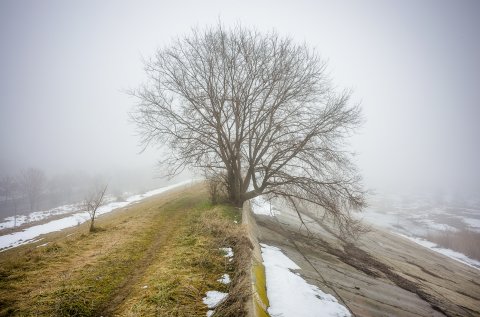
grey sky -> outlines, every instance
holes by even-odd
[[[227,26],[237,22],[264,30],[276,29],[280,33],[315,47],[322,56],[329,61],[329,71],[339,87],[354,88],[356,100],[362,103],[366,122],[359,135],[353,139],[352,147],[358,154],[358,162],[368,185],[379,189],[396,185],[414,184],[419,186],[480,187],[480,141],[480,35],[480,1],[194,1],[18,1],[2,0],[0,4],[0,173],[34,165],[49,170],[84,168],[91,169],[138,167],[153,168],[158,151],[150,150],[140,156],[133,126],[127,122],[127,112],[135,102],[121,90],[136,87],[144,79],[141,58],[151,56],[157,47],[168,44],[171,38],[186,33],[193,27],[216,24],[219,18]]]

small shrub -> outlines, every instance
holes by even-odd
[[[225,189],[224,180],[222,176],[223,175],[214,175],[207,178],[208,189],[210,200],[212,205],[217,205],[222,199],[225,195]]]

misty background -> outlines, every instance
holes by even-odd
[[[328,63],[328,71],[339,89],[353,88],[355,101],[362,103],[365,125],[351,141],[351,150],[357,153],[356,160],[367,188],[380,192],[407,192],[450,193],[478,198],[480,191],[480,141],[480,36],[480,1],[298,1],[288,3],[276,1],[118,1],[22,1],[2,0],[0,6],[0,176],[15,175],[32,167],[43,171],[48,179],[104,179],[117,191],[150,189],[166,182],[154,177],[162,174],[156,168],[156,160],[162,156],[162,149],[149,149],[141,154],[135,127],[127,117],[136,101],[124,91],[136,88],[145,78],[142,59],[152,56],[158,48],[169,44],[173,38],[190,32],[191,28],[215,25],[220,20],[226,27],[238,23],[264,31],[273,30],[315,48]]]

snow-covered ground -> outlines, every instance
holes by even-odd
[[[66,214],[74,212],[80,210],[80,204],[68,204],[70,205],[65,205],[54,208],[49,210],[41,211],[36,211],[31,213],[27,215],[19,215],[15,217],[13,216],[8,217],[4,218],[2,222],[0,222],[0,229],[13,228],[22,225],[26,223],[40,221],[53,216]]]
[[[480,261],[475,260],[470,258],[463,254],[452,250],[440,247],[434,243],[421,238],[403,235],[400,235],[416,243],[434,251],[456,260],[477,269],[480,269]]]
[[[300,270],[300,267],[290,259],[278,248],[261,243],[261,248],[266,274],[267,295],[269,300],[270,305],[268,311],[271,316],[296,317],[309,317],[313,316],[322,317],[334,317],[351,316],[348,310],[338,302],[336,298],[329,294],[325,293],[315,286],[307,283],[303,278],[290,270]]]
[[[480,231],[480,219],[467,218],[465,217],[461,219],[463,220],[462,221],[466,223],[469,227],[477,231]]]
[[[78,225],[89,220],[89,216],[86,211],[78,210],[78,205],[69,205],[55,208],[50,211],[43,211],[34,213],[37,220],[47,219],[53,215],[69,214],[62,218],[26,228],[24,230],[0,236],[0,252],[12,248],[28,243],[34,242],[40,235],[60,230]],[[192,182],[192,180],[186,180],[172,185],[149,191],[143,194],[130,196],[125,201],[119,202],[110,202],[100,207],[97,211],[98,216],[137,202],[145,198],[153,196],[185,184]],[[71,214],[71,212],[77,210],[78,212]],[[32,217],[27,217],[27,219],[35,219]]]
[[[425,240],[428,232],[453,231],[466,229],[473,231],[480,232],[480,210],[475,207],[477,205],[472,203],[472,207],[463,207],[453,203],[448,203],[436,204],[424,198],[415,198],[401,199],[397,197],[387,197],[379,195],[375,199],[371,201],[369,207],[361,213],[360,217],[367,222],[387,229],[392,232],[407,238],[411,241],[473,267],[480,268],[480,262],[470,258],[463,254],[452,250],[443,248],[430,241]]]
[[[208,317],[212,316],[214,312],[214,308],[216,308],[221,301],[225,299],[228,294],[229,293],[225,293],[217,291],[207,291],[206,293],[206,297],[203,298],[203,302],[209,309],[207,312],[206,316]]]
[[[266,199],[262,196],[258,196],[251,200],[250,200],[253,213],[260,215],[274,216],[275,215],[280,214],[280,212],[270,201]]]
[[[267,294],[270,305],[268,312],[271,316],[294,317],[308,317],[312,316],[325,317],[336,317],[351,316],[349,312],[343,305],[339,304],[335,297],[322,291],[317,287],[308,283],[301,277],[290,270],[300,270],[300,267],[290,259],[278,248],[264,244],[261,244],[262,255],[266,273]],[[280,211],[269,201],[260,196],[251,200],[252,212],[258,215],[274,216],[280,214]]]
[[[428,197],[398,196],[386,194],[377,194],[376,196],[370,197],[369,208],[362,213],[367,221],[377,223],[383,226],[393,226],[398,228],[405,227],[406,233],[412,232],[416,235],[421,235],[430,230],[452,230],[452,231],[464,229],[480,232],[480,213],[479,202],[475,201],[437,201]]]

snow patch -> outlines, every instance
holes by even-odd
[[[426,219],[424,219],[420,221],[423,225],[429,229],[431,229],[439,231],[458,231],[456,228],[447,224],[438,223],[432,220]]]
[[[351,316],[348,310],[337,301],[335,297],[322,291],[317,287],[308,283],[298,275],[290,271],[300,269],[298,265],[281,252],[278,248],[264,244],[261,244],[262,255],[266,273],[267,294],[270,304],[268,312],[271,316],[296,317],[308,317],[312,316],[323,317],[344,317]]]
[[[223,274],[221,278],[217,280],[219,282],[223,284],[229,284],[231,281],[229,274]]]
[[[251,205],[253,213],[259,215],[276,216],[274,215],[280,214],[280,212],[272,206],[271,202],[267,200],[263,197],[261,196],[257,196],[251,200]]]
[[[221,301],[225,299],[228,294],[229,293],[225,293],[217,291],[208,291],[207,290],[206,295],[207,296],[202,299],[204,304],[210,309],[212,309],[216,307]],[[214,314],[214,310],[208,310],[206,315],[209,317]]]
[[[13,228],[30,222],[39,221],[43,220],[52,216],[60,215],[74,212],[80,210],[80,204],[70,204],[61,206],[48,210],[31,212],[30,214],[26,215],[22,215],[12,216],[4,218],[4,221],[0,223],[0,229]]]
[[[462,218],[462,221],[468,225],[470,227],[476,229],[480,229],[480,219],[468,218]]]
[[[207,305],[208,308],[214,308],[229,294],[217,291],[207,291],[206,293],[206,297],[203,298],[203,303]]]
[[[80,224],[88,220],[90,218],[86,212],[82,213],[75,214],[71,216],[56,220],[40,225],[35,226],[27,228],[22,231],[12,233],[6,235],[0,236],[0,249],[1,251],[19,246],[27,243],[34,242],[37,237],[43,234],[61,230],[66,228],[75,226]]]
[[[224,248],[221,248],[219,249],[226,254],[223,256],[231,259],[232,258],[234,254],[232,248],[228,247]]]
[[[415,237],[406,236],[406,235],[399,234],[399,235],[433,251],[437,252],[455,260],[460,262],[469,266],[480,270],[480,261],[474,260],[459,252],[454,251],[450,249],[442,248],[430,241]]]

